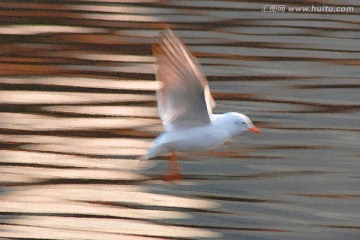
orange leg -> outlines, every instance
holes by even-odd
[[[180,180],[181,178],[180,167],[177,161],[177,157],[175,153],[176,152],[172,152],[170,156],[168,158],[168,168],[166,173],[163,178],[164,181],[171,181]]]

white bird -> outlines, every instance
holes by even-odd
[[[213,114],[212,110],[215,106],[215,102],[210,93],[208,82],[206,78],[199,69],[199,63],[191,53],[174,33],[169,28],[163,32],[159,43],[153,46],[153,53],[157,61],[156,80],[161,82],[161,86],[157,93],[157,97],[158,111],[165,131],[155,139],[148,151],[141,159],[149,159],[165,153],[171,153],[169,159],[168,172],[164,177],[165,180],[176,180],[181,178],[179,167],[176,158],[175,152],[198,152],[214,148],[224,143],[232,137],[245,131],[260,133],[260,131],[252,122],[249,117],[241,113],[231,112],[223,114]]]

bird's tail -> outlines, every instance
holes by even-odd
[[[158,146],[154,145],[156,146],[151,147],[146,154],[138,157],[137,159],[140,161],[144,161],[150,159],[163,153],[167,152],[165,148],[162,146]]]
[[[142,155],[142,156],[137,157],[137,160],[141,162],[145,161],[146,159],[147,161],[146,155]]]

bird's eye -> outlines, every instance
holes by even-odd
[[[234,122],[236,125],[244,125],[247,123],[244,121],[238,120]]]

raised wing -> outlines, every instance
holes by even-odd
[[[157,92],[158,109],[165,131],[171,131],[186,128],[196,127],[209,124],[212,112],[212,108],[216,105],[211,95],[209,87],[206,77],[200,72],[199,65],[195,58],[174,33],[170,29],[166,29],[162,35],[159,43],[153,46],[153,52],[157,62],[156,79],[162,83],[161,89]]]

